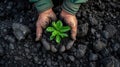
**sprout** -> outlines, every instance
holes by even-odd
[[[58,44],[60,44],[61,38],[69,37],[67,36],[69,35],[65,33],[67,32],[71,29],[70,28],[69,26],[63,26],[62,21],[58,20],[57,22],[52,22],[52,26],[46,28],[47,33],[48,32],[51,32],[50,40],[51,40],[55,39]]]

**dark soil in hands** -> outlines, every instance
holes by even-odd
[[[29,67],[120,67],[120,1],[118,0],[91,0],[86,3],[81,5],[80,9],[76,15],[78,20],[78,32],[77,39],[73,46],[70,50],[63,53],[53,53],[44,49],[42,44],[39,42],[35,42],[35,23],[37,19],[38,15],[38,14],[35,8],[27,1],[26,2],[22,0],[19,1],[15,0],[1,0],[0,3],[0,67],[14,67],[18,66]],[[52,9],[56,10],[56,14],[58,14],[57,12],[61,10],[58,8],[54,8]],[[17,23],[18,24],[13,24],[13,23]]]

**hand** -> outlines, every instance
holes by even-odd
[[[66,47],[66,49],[70,49],[73,45],[75,40],[76,40],[77,30],[77,21],[76,16],[69,13],[63,10],[62,10],[61,14],[60,14],[63,19],[71,28],[71,38],[74,39],[69,42],[68,43]]]
[[[40,40],[40,39],[42,35],[42,32],[44,31],[42,31],[50,22],[51,21],[56,19],[56,16],[52,9],[53,8],[51,8],[47,10],[39,14],[39,15],[36,25],[36,41]]]
[[[76,40],[77,30],[77,21],[76,16],[69,13],[63,10],[62,9],[61,16],[64,20],[71,28],[71,36],[73,40]]]

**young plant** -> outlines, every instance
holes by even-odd
[[[62,21],[58,20],[57,22],[52,22],[52,26],[51,27],[47,27],[46,30],[47,32],[51,32],[50,40],[51,40],[55,39],[58,44],[60,44],[61,38],[69,37],[67,36],[69,35],[65,32],[67,32],[71,29],[70,28],[69,26],[63,26]]]

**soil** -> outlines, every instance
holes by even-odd
[[[87,3],[81,4],[80,8],[76,15],[78,20],[78,30],[77,39],[73,46],[70,50],[63,53],[54,53],[45,50],[40,42],[35,42],[35,23],[37,19],[38,15],[38,14],[35,8],[26,0],[0,0],[0,67],[14,67],[18,66],[29,67],[56,67],[120,67],[120,1],[118,0],[89,0]],[[55,7],[57,8],[52,8],[57,11],[55,11],[58,16],[60,11],[59,7]],[[18,24],[13,24],[13,23],[17,23]]]

